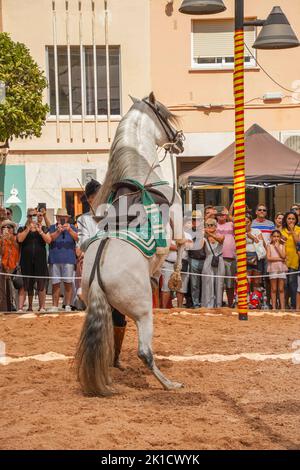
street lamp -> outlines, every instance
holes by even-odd
[[[234,172],[234,195],[235,235],[237,258],[237,287],[239,320],[248,320],[247,291],[246,233],[245,224],[245,212],[246,208],[245,195],[245,152],[244,129],[244,26],[262,26],[262,29],[253,46],[257,49],[282,49],[296,47],[300,45],[298,40],[280,7],[274,7],[267,20],[244,21],[244,0],[235,0],[235,24],[234,47],[234,84],[235,106],[235,149]],[[222,0],[183,0],[179,12],[186,14],[202,15],[223,12],[226,8]]]
[[[214,14],[219,13],[226,10],[226,8],[222,0],[202,0],[198,1],[192,0],[184,0],[179,10],[181,13],[198,15],[205,14]]]

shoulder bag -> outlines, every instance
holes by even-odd
[[[208,243],[213,256],[211,261],[211,265],[213,268],[217,268],[219,265],[219,258],[221,255],[216,256],[214,253],[214,252],[208,238],[207,237],[207,241]]]

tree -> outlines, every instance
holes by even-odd
[[[0,33],[0,81],[5,82],[6,92],[6,98],[0,106],[0,141],[4,142],[8,145],[8,141],[13,138],[26,138],[30,136],[40,137],[46,118],[49,108],[47,104],[43,104],[42,97],[43,91],[48,85],[43,72],[31,56],[29,49],[24,44],[17,42],[13,42],[8,33]]]

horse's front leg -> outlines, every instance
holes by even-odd
[[[177,202],[175,202],[170,208],[170,220],[172,228],[173,234],[173,235],[172,239],[176,241],[177,245],[184,244],[186,240],[184,239],[183,220],[182,208],[181,203]]]
[[[176,261],[174,265],[174,271],[171,276],[169,282],[169,289],[177,292],[181,289],[182,285],[181,271],[182,267],[182,261],[183,253],[185,248],[185,244],[186,240],[184,240],[184,243],[179,242],[179,244],[177,241],[177,257]]]
[[[140,358],[166,390],[172,390],[177,389],[183,387],[183,383],[174,382],[170,381],[167,377],[164,376],[155,363],[152,350],[153,323],[152,314],[152,309],[150,308],[147,312],[136,321],[137,326],[138,330],[138,357]]]
[[[161,274],[161,268],[164,262],[167,255],[158,255],[156,254],[151,261],[150,269],[150,273],[151,285],[153,289],[157,289],[159,286],[159,281]]]

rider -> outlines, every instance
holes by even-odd
[[[114,366],[122,370],[123,370],[119,358],[124,337],[127,322],[124,315],[119,312],[115,309],[112,309],[112,316],[114,328],[114,345],[115,349],[114,360]],[[94,218],[92,209],[88,212],[83,214],[77,219],[78,229],[78,238],[79,236],[78,245],[79,249],[82,248],[84,243],[90,238],[96,235],[97,231],[97,223]],[[101,187],[101,184],[92,178],[87,184],[85,188],[84,198],[88,202],[90,209],[92,204],[98,191]],[[84,255],[82,250],[79,255],[80,264],[82,264]]]

